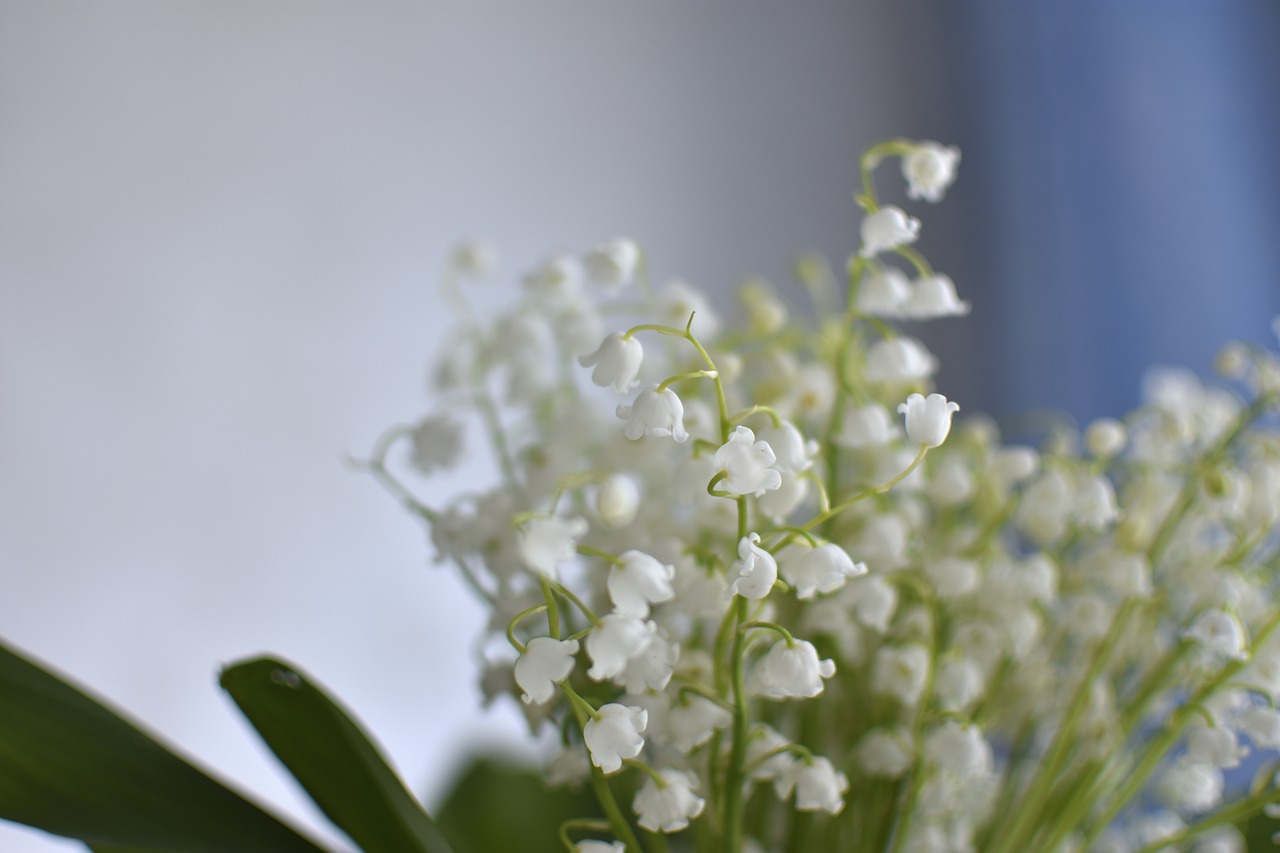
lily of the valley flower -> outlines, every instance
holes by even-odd
[[[632,281],[640,261],[640,250],[636,243],[628,239],[622,238],[610,241],[587,253],[583,259],[583,265],[589,277],[596,283],[611,291],[615,291]]]
[[[864,257],[871,257],[881,252],[912,243],[917,239],[920,227],[920,221],[907,215],[904,211],[895,206],[886,206],[865,216],[861,225],[862,248],[859,253]]]
[[[969,313],[971,306],[958,298],[954,284],[950,277],[940,274],[919,278],[911,288],[910,296],[901,309],[904,316],[909,319],[922,320],[954,316],[963,316]]]
[[[716,730],[727,728],[732,722],[732,715],[727,709],[705,697],[695,694],[686,696],[680,701],[673,704],[667,716],[666,725],[672,745],[684,752],[688,752],[710,739]]]
[[[822,811],[834,816],[840,813],[844,808],[843,794],[849,789],[849,782],[845,774],[836,770],[828,759],[820,756],[795,762],[775,785],[780,799],[789,796],[793,788],[796,796],[795,806],[798,811]]]
[[[739,595],[749,599],[761,599],[766,597],[777,580],[778,572],[776,561],[772,554],[757,545],[760,540],[759,534],[753,532],[739,541],[738,551],[740,559],[734,563],[728,592],[728,596]]]
[[[637,377],[643,358],[643,349],[638,337],[626,337],[621,333],[615,332],[608,335],[593,353],[579,357],[579,364],[584,367],[594,366],[591,379],[593,383],[602,387],[611,385],[618,393],[627,392],[638,383]]]
[[[857,300],[857,309],[867,315],[890,318],[899,318],[912,294],[911,285],[907,275],[897,268],[887,266],[872,270],[863,277],[858,287]]]
[[[865,563],[854,563],[847,553],[836,544],[828,542],[813,547],[803,542],[799,542],[779,554],[779,569],[785,581],[794,588],[797,598],[804,600],[813,598],[816,593],[831,593],[844,586],[848,578],[866,574],[868,569]]]
[[[574,517],[543,516],[530,519],[523,524],[518,535],[519,553],[526,565],[535,571],[554,578],[558,576],[558,565],[575,557],[577,541],[588,532],[589,526],[585,519]]]
[[[649,614],[650,605],[671,600],[674,595],[673,582],[675,571],[674,566],[662,563],[654,557],[637,550],[629,550],[619,555],[619,562],[610,567],[607,583],[609,593],[618,614],[643,618]]]
[[[608,842],[595,839],[586,839],[575,843],[575,853],[625,853],[626,849],[625,845],[619,841]]]
[[[640,494],[638,486],[632,478],[623,474],[609,475],[600,485],[595,495],[595,508],[597,517],[606,526],[613,529],[625,527],[634,521],[638,512],[640,501]]]
[[[734,495],[762,495],[767,491],[779,488],[781,484],[781,474],[774,466],[777,460],[774,451],[766,440],[757,441],[753,432],[747,427],[739,426],[729,435],[729,440],[716,451],[714,458],[719,469],[728,475],[720,481],[719,486]]]
[[[643,708],[610,703],[599,708],[598,716],[588,720],[584,727],[583,735],[593,763],[607,775],[621,769],[623,759],[634,758],[643,750],[645,742],[643,735],[648,723],[648,712]]]
[[[645,622],[641,618],[615,613],[603,617],[600,623],[586,637],[586,651],[592,662],[588,675],[594,680],[602,680],[621,675],[626,669],[628,662],[644,653],[655,636],[656,626],[653,622]]]
[[[639,825],[652,832],[674,833],[682,830],[688,826],[690,820],[701,814],[705,806],[705,801],[693,792],[698,782],[693,775],[675,769],[665,768],[657,772],[663,781],[661,785],[654,778],[647,778],[633,800],[633,807],[637,814]]]
[[[944,395],[933,393],[926,398],[917,393],[912,393],[897,410],[906,416],[906,429],[909,440],[916,444],[931,448],[937,447],[944,442],[951,428],[952,415],[959,410],[958,404],[948,401]]]
[[[616,411],[618,417],[626,422],[622,430],[627,438],[634,441],[644,436],[657,437],[671,436],[678,444],[687,441],[689,436],[683,424],[684,405],[674,391],[669,388],[660,390],[656,383],[642,390],[631,405],[620,404]]]
[[[757,437],[768,444],[776,456],[773,465],[779,472],[797,474],[812,468],[813,460],[819,450],[819,445],[814,439],[806,440],[798,428],[792,422],[783,420],[777,427],[770,426],[760,430]]]
[[[414,466],[424,473],[431,473],[436,470],[451,468],[458,460],[462,445],[462,424],[447,415],[434,415],[424,419],[414,426],[409,435],[412,446],[412,453],[410,460]]]
[[[902,173],[908,184],[907,198],[935,203],[941,200],[947,188],[954,182],[960,159],[960,150],[954,146],[944,146],[934,141],[922,141],[902,157]]]
[[[811,698],[823,692],[823,680],[832,677],[835,672],[835,664],[831,659],[819,660],[815,647],[807,641],[797,640],[790,643],[781,639],[759,661],[752,673],[752,685],[757,694],[772,699]]]
[[[865,376],[868,381],[878,383],[902,383],[927,378],[937,370],[937,360],[919,341],[901,336],[876,342],[868,349]]]
[[[549,637],[536,637],[529,642],[514,666],[514,678],[524,692],[521,698],[526,704],[542,704],[550,700],[555,694],[555,686],[568,677],[574,666],[574,657],[580,648],[577,640],[562,641]]]

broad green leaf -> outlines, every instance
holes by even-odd
[[[0,817],[80,840],[100,850],[139,853],[317,853],[323,849],[183,759],[99,701],[0,642]]]
[[[304,673],[293,665],[266,657],[233,664],[222,672],[221,683],[278,758],[286,766],[324,813],[367,853],[452,853],[449,845],[417,800],[413,797],[360,726]]]
[[[557,835],[561,824],[568,819],[602,818],[603,814],[589,786],[548,788],[539,771],[494,756],[476,758],[458,778],[441,804],[435,809],[438,825],[449,837],[458,853],[493,853],[497,851],[519,851],[523,853],[565,853]],[[607,833],[578,833],[573,838],[605,837]]]

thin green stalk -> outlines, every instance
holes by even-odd
[[[646,853],[634,831],[620,809],[603,772],[593,762],[591,766],[592,788],[609,822],[610,827],[616,838],[622,841],[628,853]],[[585,703],[565,681],[561,686],[570,699],[570,703],[580,728],[584,730],[589,718],[588,712],[582,707]]]
[[[1025,843],[1039,826],[1044,806],[1049,799],[1060,774],[1070,756],[1074,732],[1087,705],[1093,684],[1109,665],[1111,656],[1128,627],[1129,621],[1137,610],[1138,603],[1131,599],[1124,604],[1116,615],[1106,636],[1095,652],[1086,671],[1076,689],[1067,713],[1053,740],[1046,758],[1041,764],[1015,814],[1012,825],[1000,834],[992,853],[1001,853],[1026,849]]]
[[[730,758],[725,787],[725,823],[726,853],[741,853],[743,846],[743,814],[745,781],[744,775],[749,718],[745,685],[744,661],[745,636],[741,630],[735,630],[731,662],[731,673],[734,706]],[[738,596],[734,604],[734,624],[740,626],[747,619],[747,600]]]

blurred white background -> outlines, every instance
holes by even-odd
[[[452,242],[480,234],[499,244],[507,277],[491,299],[552,248],[580,251],[622,233],[641,241],[657,276],[678,275],[723,295],[740,276],[761,272],[781,282],[794,252],[815,246],[839,258],[856,245],[855,154],[876,137],[931,136],[942,95],[928,60],[937,34],[912,4],[643,3],[88,3],[0,2],[0,573],[0,634],[97,690],[197,757],[323,834],[323,822],[282,775],[214,683],[219,665],[267,650],[300,662],[354,708],[429,802],[441,794],[455,765],[471,748],[519,738],[524,730],[510,706],[479,715],[470,646],[480,615],[454,577],[433,568],[422,530],[369,480],[342,468],[342,453],[366,451],[382,428],[426,412],[425,366],[445,321],[434,283]],[[0,851],[81,849],[4,825]],[[440,483],[438,495],[464,488],[467,472]]]

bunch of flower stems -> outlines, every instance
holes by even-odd
[[[819,256],[803,256],[794,268],[812,308],[796,310],[762,280],[743,284],[735,323],[724,322],[701,292],[678,280],[654,286],[643,251],[627,239],[543,260],[490,317],[467,306],[495,262],[486,244],[463,244],[449,261],[444,287],[460,318],[433,376],[437,412],[383,435],[367,469],[427,525],[439,560],[452,563],[492,612],[479,648],[486,701],[509,695],[548,749],[548,784],[591,786],[604,816],[568,820],[560,834],[567,851],[1068,851],[1243,850],[1238,824],[1280,798],[1273,776],[1280,739],[1280,649],[1276,527],[1280,512],[1280,440],[1269,426],[1280,389],[1280,362],[1266,348],[1229,343],[1216,361],[1222,388],[1175,369],[1149,374],[1144,406],[1123,419],[1048,424],[1038,447],[1005,445],[991,420],[965,413],[951,430],[956,405],[932,390],[938,359],[898,325],[967,314],[954,285],[913,248],[920,221],[879,201],[872,174],[882,162],[899,164],[911,201],[939,202],[956,175],[960,152],[933,142],[896,140],[873,146],[861,159],[862,240],[840,276]],[[498,481],[446,502],[427,500],[411,479],[457,463],[465,436],[486,434]]]

